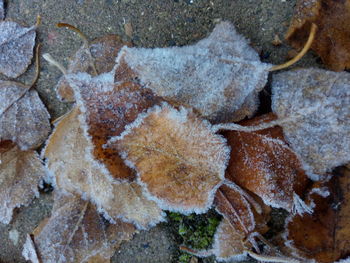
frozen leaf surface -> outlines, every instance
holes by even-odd
[[[300,156],[304,168],[309,176],[317,178],[317,175],[323,174],[335,167],[350,162],[350,74],[346,72],[334,72],[317,69],[303,69],[276,74],[273,78],[272,87],[273,94],[272,99],[272,108],[280,120],[286,140],[294,151]]]
[[[230,261],[228,262],[237,261],[241,261],[246,259],[247,255],[246,250],[252,249],[252,246],[248,243],[244,243],[243,241],[245,238],[245,233],[240,231],[233,227],[229,220],[224,218],[218,227],[214,237],[214,242],[212,251],[219,261]]]
[[[113,78],[110,79],[108,74],[92,77],[89,74],[80,74],[70,75],[68,79],[75,92],[77,103],[83,112],[86,124],[85,128],[93,143],[93,154],[95,158],[106,166],[113,178],[124,179],[130,180],[134,178],[134,174],[132,170],[126,166],[120,157],[118,151],[114,149],[103,147],[112,136],[119,136],[124,130],[126,125],[134,121],[140,113],[161,102],[160,98],[156,96],[149,90],[145,88],[142,89],[138,84],[130,82],[117,83],[113,83]]]
[[[265,204],[292,211],[294,204],[294,198],[295,194],[302,196],[307,185],[308,179],[297,157],[284,140],[282,128],[275,125],[275,127],[254,132],[230,131],[223,133],[232,149],[230,161],[226,173],[226,178],[246,189],[247,189],[261,197]],[[273,114],[269,114],[240,123],[245,126],[256,125],[277,119]]]
[[[36,25],[29,28],[20,26],[19,24],[11,21],[1,21],[0,24],[0,73],[12,78],[16,78],[24,72],[29,65],[33,56],[33,50],[35,43],[36,29]]]
[[[350,0],[335,1],[333,0],[298,0],[297,3],[294,16],[289,29],[287,33],[286,38],[295,48],[299,48],[303,47],[308,37],[310,30],[311,23],[315,23],[317,26],[317,30],[315,38],[311,47],[322,59],[325,64],[332,70],[340,71],[350,68],[350,29],[347,22],[350,20]]]
[[[125,221],[134,223],[140,228],[146,228],[153,225],[163,220],[163,214],[160,208],[152,201],[147,200],[143,194],[139,185],[135,183],[123,182],[116,182],[109,177],[104,167],[95,161],[91,155],[92,144],[88,137],[85,136],[79,120],[80,111],[76,108],[58,123],[46,146],[44,155],[47,160],[47,165],[53,177],[54,183],[59,190],[70,193],[78,194],[90,200],[97,205],[98,209],[102,211],[108,219],[113,220],[120,218]]]
[[[19,83],[8,81],[0,81],[0,141],[5,140],[10,140],[18,144],[19,147],[24,150],[29,149],[33,149],[37,147],[45,141],[51,129],[49,121],[50,116],[36,91]]]
[[[90,43],[88,48],[84,45],[79,49],[70,63],[67,70],[68,73],[74,73],[85,72],[92,75],[104,73],[108,72],[112,70],[115,64],[115,60],[120,49],[127,43],[123,42],[117,35],[107,35],[96,39]],[[59,98],[65,101],[75,101],[74,94],[72,89],[67,81],[64,76],[59,80],[59,81],[56,87]]]
[[[138,173],[139,181],[148,193],[150,199],[155,200],[163,208],[184,213],[197,212],[205,212],[211,205],[215,191],[222,182],[229,155],[229,149],[226,145],[225,139],[214,133],[210,124],[198,118],[191,110],[181,107],[178,110],[163,102],[162,106],[156,106],[138,117],[134,122],[129,125],[121,136],[112,138],[109,143],[110,147],[116,147],[121,152],[123,157],[130,166],[135,168]]]
[[[38,185],[46,174],[44,166],[35,151],[22,151],[14,144],[9,141],[2,141],[0,144],[0,222],[7,224],[11,221],[14,208],[29,204],[35,196],[39,196]]]
[[[348,257],[350,252],[350,223],[349,219],[350,213],[350,195],[349,191],[350,183],[350,172],[348,168],[343,168],[339,175],[333,177],[330,182],[316,185],[310,192],[308,196],[309,200],[314,203],[315,206],[313,215],[306,214],[293,216],[287,220],[287,232],[285,236],[288,246],[296,253],[310,259],[314,259],[318,262],[323,263],[334,262]]]
[[[46,219],[34,230],[33,237],[27,236],[27,240],[24,246],[23,254],[26,259],[36,263],[36,258],[40,258],[42,263],[49,263],[70,262],[74,263],[91,262],[110,262],[110,258],[114,253],[115,249],[120,245],[122,241],[131,239],[135,231],[133,225],[119,221],[114,224],[107,223],[98,213],[95,206],[88,201],[83,200],[73,195],[65,196],[61,194],[56,194],[51,217]]]
[[[0,0],[0,20],[3,20],[5,17],[4,4],[3,0]]]
[[[257,94],[266,85],[270,65],[261,63],[258,55],[248,44],[247,40],[238,34],[231,23],[225,22],[218,24],[209,36],[193,45],[181,47],[147,49],[143,48],[123,48],[120,52],[117,60],[115,80],[125,79],[123,72],[127,64],[141,83],[152,90],[158,95],[195,108],[205,117],[212,121],[218,122],[231,120],[237,121],[253,114],[257,107]]]

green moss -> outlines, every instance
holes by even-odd
[[[187,216],[177,213],[169,212],[168,215],[169,221],[176,227],[177,233],[181,238],[181,243],[185,246],[189,247],[196,250],[201,250],[210,248],[211,246],[216,229],[221,220],[221,216],[214,212],[215,211],[210,211],[209,213],[201,215],[192,214]],[[187,263],[190,261],[191,255],[181,252],[177,261],[183,263]]]

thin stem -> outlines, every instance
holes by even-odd
[[[98,74],[97,70],[94,63],[94,59],[91,53],[90,48],[90,44],[88,39],[85,35],[85,34],[80,31],[79,29],[74,26],[67,23],[58,23],[56,26],[60,28],[63,27],[64,27],[73,31],[77,33],[83,41],[84,43],[84,45],[88,52],[89,60],[90,58],[90,63],[94,72],[93,72],[96,77]]]
[[[268,122],[262,123],[256,126],[243,126],[238,124],[232,123],[226,123],[214,125],[213,128],[214,132],[216,132],[220,130],[230,130],[246,132],[252,132],[262,130],[276,126],[280,125],[283,123],[288,121],[289,119],[290,118],[286,118],[281,120],[276,120]]]
[[[38,79],[40,74],[40,64],[39,53],[41,44],[40,43],[36,46],[35,63],[35,74],[33,79],[30,85],[29,86],[25,86],[24,84],[20,83],[20,84],[18,83],[17,85],[22,85],[24,86],[23,92],[11,103],[5,108],[1,114],[3,114],[13,106],[11,105],[13,105],[22,98],[23,98],[26,93],[34,86]]]
[[[52,65],[56,67],[65,75],[67,75],[67,71],[64,67],[63,65],[62,65],[58,62],[48,53],[45,53],[42,55],[44,59]]]
[[[290,60],[285,63],[278,65],[276,65],[270,68],[269,71],[275,71],[279,70],[284,69],[294,64],[302,58],[310,48],[314,40],[316,33],[317,29],[317,25],[313,23],[312,23],[310,32],[309,37],[305,45],[301,51],[301,52],[297,54],[294,58]]]
[[[34,86],[38,79],[40,74],[40,56],[39,56],[41,44],[39,43],[36,48],[35,59],[35,74],[33,79],[29,87],[30,88]]]
[[[248,255],[255,259],[259,261],[266,262],[284,263],[300,263],[300,261],[292,258],[282,257],[277,257],[265,255],[260,255],[249,250],[244,250]]]
[[[79,29],[74,26],[67,23],[59,23],[55,25],[60,28],[62,28],[63,27],[71,30],[77,33],[83,41],[85,46],[88,47],[89,47],[89,43],[88,39],[85,35],[85,34],[80,31]]]

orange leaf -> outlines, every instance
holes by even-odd
[[[182,107],[178,110],[163,102],[161,107],[157,106],[149,110],[128,126],[123,134],[119,137],[115,137],[108,143],[120,151],[128,164],[136,169],[139,177],[139,181],[147,191],[151,199],[156,201],[162,208],[186,213],[195,212],[205,212],[211,205],[216,190],[222,182],[229,152],[224,139],[213,132],[209,123],[198,118],[192,111]]]

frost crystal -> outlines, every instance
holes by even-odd
[[[314,175],[323,174],[335,167],[350,162],[350,74],[346,72],[334,72],[317,69],[303,69],[276,74],[273,79],[272,88],[273,92],[272,103],[273,110],[278,116],[281,122],[286,139],[290,144],[293,149],[301,158],[305,169],[311,177],[318,178]]]
[[[206,38],[193,45],[182,47],[160,48],[151,49],[141,48],[130,48],[124,47],[120,52],[117,60],[115,80],[119,81],[122,77],[117,66],[124,68],[126,63],[136,74],[140,81],[158,95],[196,108],[204,117],[216,122],[232,120],[237,121],[253,114],[257,107],[257,94],[264,86],[267,80],[269,65],[260,62],[258,55],[248,44],[247,40],[238,34],[231,23],[223,22],[216,26],[213,32]]]

